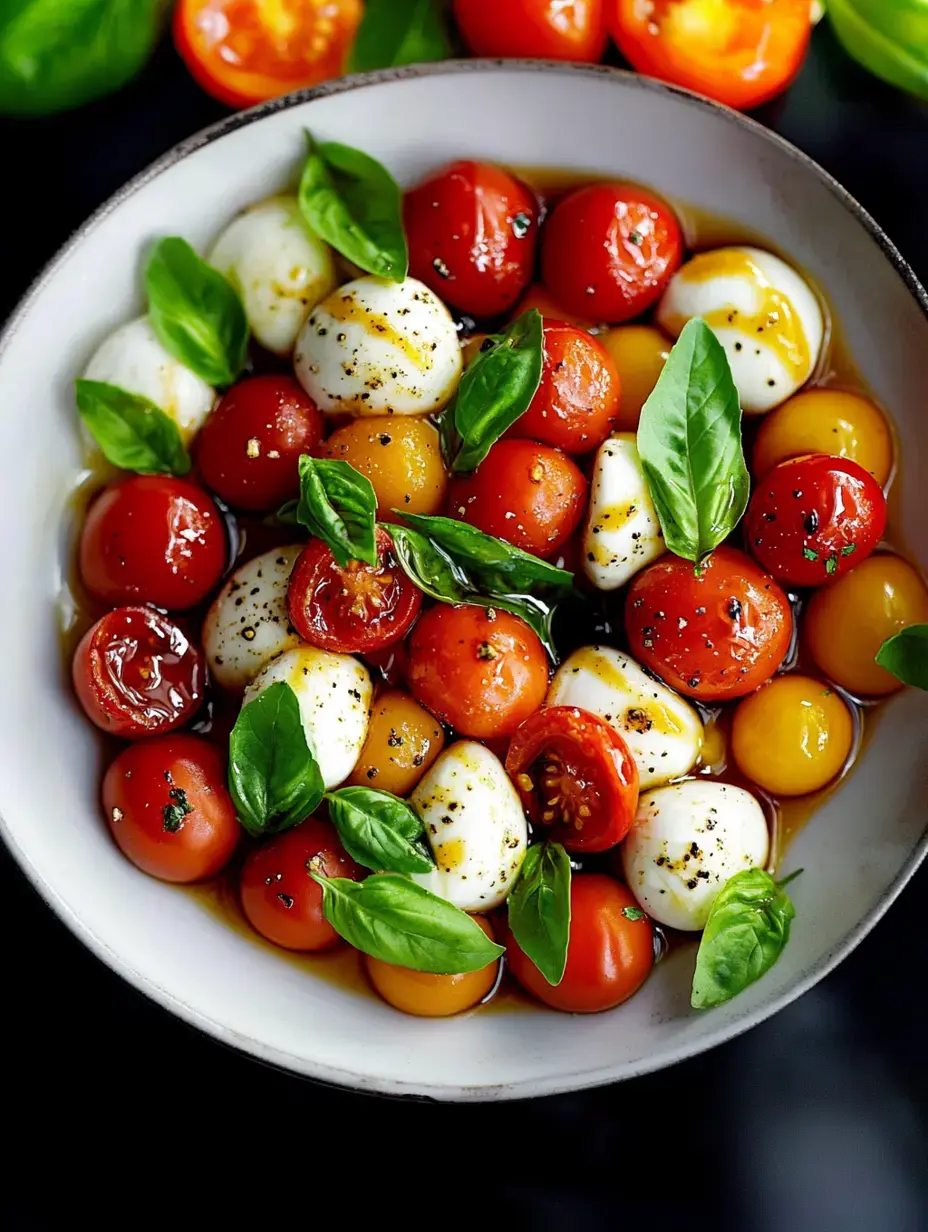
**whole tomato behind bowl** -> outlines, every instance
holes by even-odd
[[[554,59],[598,63],[606,50],[605,0],[536,0],[453,0],[453,12],[456,24],[471,54],[482,57]]]

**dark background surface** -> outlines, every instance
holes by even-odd
[[[831,976],[796,1004],[740,1039],[664,1073],[592,1092],[489,1107],[391,1102],[327,1089],[272,1071],[188,1028],[124,984],[86,951],[40,901],[0,846],[3,1080],[0,1097],[5,1144],[0,1156],[0,1228],[35,1230],[87,1222],[95,1228],[199,1225],[205,1218],[236,1228],[252,1221],[287,1228],[391,1215],[409,1222],[477,1226],[477,1220],[543,1230],[685,1227],[760,1232],[919,1232],[928,1228],[923,912],[928,875],[924,868],[873,935]],[[171,145],[226,113],[198,90],[166,43],[142,77],[118,96],[62,118],[0,122],[4,226],[0,232],[0,321],[73,229],[117,188]],[[928,109],[884,87],[847,61],[824,26],[817,29],[808,63],[787,97],[767,107],[759,117],[822,163],[876,216],[925,282],[928,278]]]

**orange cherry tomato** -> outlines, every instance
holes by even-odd
[[[461,974],[441,975],[415,971],[365,955],[364,960],[368,976],[373,987],[388,1004],[408,1014],[423,1017],[448,1017],[468,1010],[487,998],[495,986],[499,972],[499,961],[494,961],[480,971]],[[493,927],[485,917],[474,916],[475,922],[493,940]]]
[[[454,0],[453,13],[458,28],[468,48],[474,55],[484,57],[557,59],[571,61],[599,62],[606,48],[607,38],[603,0]]]

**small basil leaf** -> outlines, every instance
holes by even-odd
[[[922,689],[928,689],[928,624],[916,624],[903,629],[883,643],[876,657],[876,662],[905,684]]]
[[[253,836],[283,831],[303,820],[317,808],[323,797],[324,787],[319,768],[306,740],[296,695],[287,682],[277,682],[263,690],[242,708],[230,737],[229,787],[242,825]]]
[[[147,399],[107,383],[80,379],[75,382],[77,406],[82,419],[108,461],[115,466],[142,474],[158,474],[185,475],[191,470],[191,461],[177,425],[166,413]]]
[[[442,0],[366,0],[363,18],[355,38],[348,65],[348,72],[362,72],[382,68],[442,60],[451,53]]]
[[[675,554],[698,564],[731,533],[745,512],[750,492],[750,482],[743,454],[739,397],[723,347],[705,322],[696,317],[688,322],[670,353],[654,389],[642,408],[637,440],[642,465],[668,548]]]
[[[775,964],[787,943],[795,910],[789,897],[766,870],[754,868],[736,874],[724,886],[713,904],[698,950],[690,1004],[697,1009],[711,1008],[726,1002],[760,978]]]
[[[167,237],[156,243],[146,266],[145,283],[152,326],[166,349],[210,385],[229,386],[236,380],[245,367],[249,332],[248,322],[239,295],[225,277],[202,260],[186,241],[177,237]]]
[[[561,844],[547,842],[533,846],[527,851],[518,880],[507,901],[509,926],[519,946],[539,970],[549,984],[558,985],[563,978],[567,960],[571,918],[570,901],[571,871],[570,860]]]
[[[408,249],[402,221],[402,194],[395,180],[381,164],[359,150],[334,142],[318,144],[308,133],[309,153],[300,184],[299,201],[306,222],[312,229],[351,262],[372,274],[401,283],[408,273]]]
[[[476,922],[460,909],[401,876],[389,873],[372,876],[361,882],[323,877],[310,867],[310,874],[322,886],[324,916],[336,931],[355,948],[375,958],[414,970],[436,974],[458,974],[481,970],[499,958],[503,949],[491,941]]]
[[[299,500],[295,498],[286,502],[279,508],[275,514],[270,515],[270,519],[274,524],[293,525],[299,525],[298,511],[299,507]]]
[[[339,566],[345,568],[351,559],[361,560],[373,566],[378,561],[375,532],[376,498],[371,482],[344,460],[315,459],[308,455],[301,455],[299,462],[301,493],[296,511],[296,520],[329,546]]]
[[[348,854],[358,863],[375,871],[390,871],[400,873],[428,873],[436,866],[421,841],[424,831],[421,819],[406,802],[389,793],[363,787],[347,787],[326,794],[330,817]]]

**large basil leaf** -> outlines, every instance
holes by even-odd
[[[77,406],[82,419],[108,461],[115,466],[142,474],[158,474],[185,475],[191,470],[191,461],[177,425],[164,411],[145,398],[108,383],[78,379],[75,383]]]
[[[675,554],[698,564],[731,533],[745,512],[750,494],[750,482],[742,447],[740,401],[724,349],[703,319],[690,319],[670,353],[654,389],[642,408],[637,440],[642,465],[668,548]]]
[[[435,868],[434,861],[422,840],[424,829],[421,819],[405,801],[389,793],[365,787],[346,787],[326,794],[330,817],[345,848],[356,862],[375,871],[390,871],[400,873],[426,873]]]
[[[925,0],[828,0],[827,9],[831,24],[843,48],[866,69],[891,84],[928,100],[928,7]]]
[[[876,662],[890,672],[904,683],[922,689],[928,689],[928,624],[917,624],[905,628],[884,642],[876,657]]]
[[[373,566],[377,564],[376,529],[376,497],[371,481],[343,460],[315,459],[308,455],[301,455],[299,462],[301,493],[296,509],[296,520],[329,546],[339,566],[345,568],[351,559],[359,559]]]
[[[348,72],[362,72],[382,68],[442,60],[450,55],[451,48],[447,30],[443,0],[366,0],[363,18],[355,38],[348,65]]]
[[[507,905],[509,926],[519,946],[539,970],[549,984],[558,985],[563,978],[567,960],[571,918],[570,901],[571,871],[570,861],[564,848],[559,843],[545,842],[528,848],[517,882],[509,896]]]

